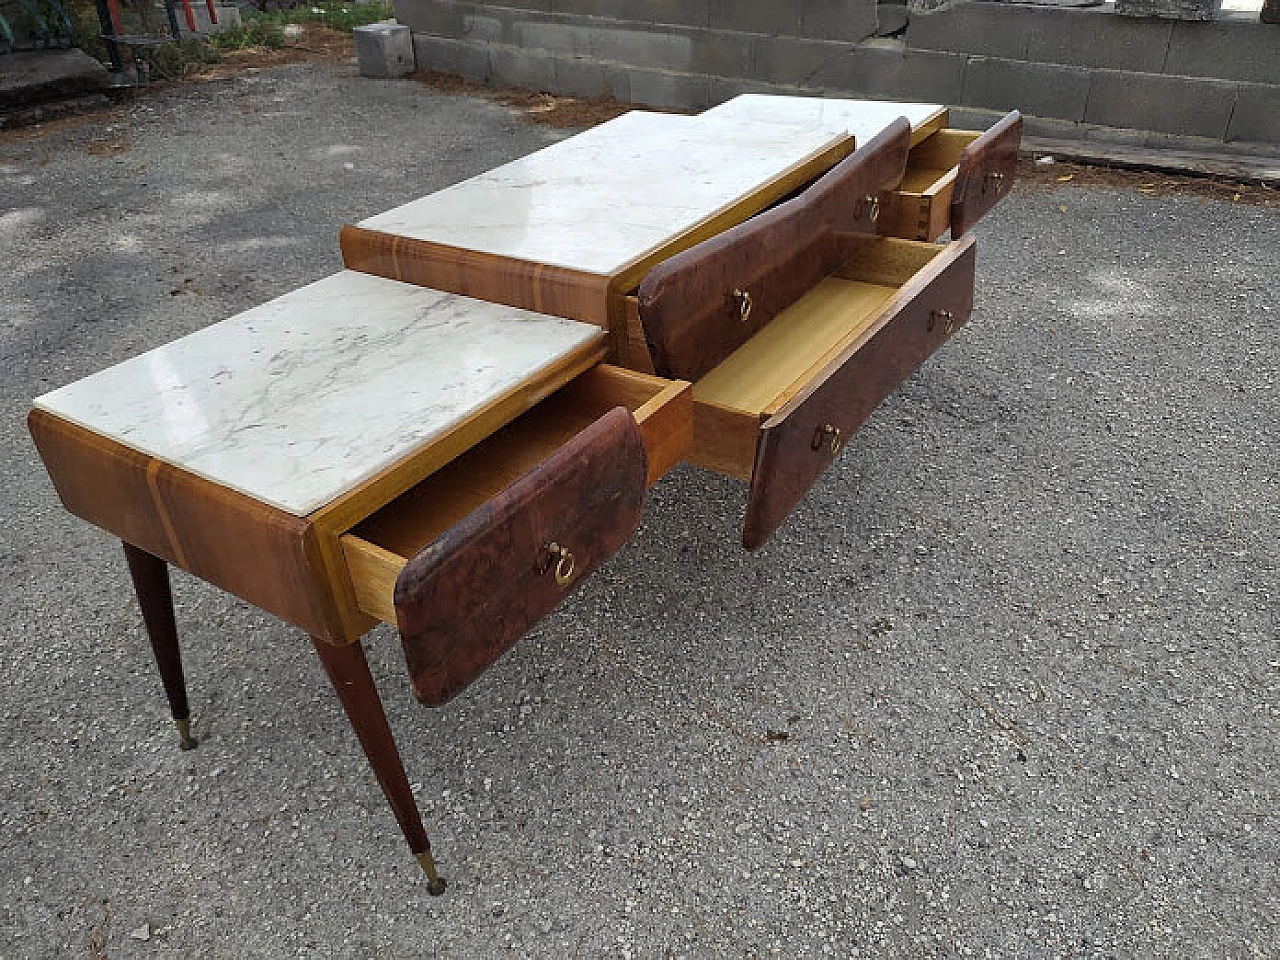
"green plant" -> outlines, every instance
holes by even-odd
[[[218,51],[226,51],[254,47],[280,47],[284,44],[283,26],[262,17],[255,16],[243,20],[239,26],[223,31],[211,34],[207,39],[208,45]]]

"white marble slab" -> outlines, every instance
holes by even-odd
[[[462,297],[346,270],[38,398],[33,405],[124,444],[296,515],[305,515],[331,501],[569,354],[589,351],[606,336],[600,327]]]
[[[361,222],[363,228],[611,277],[672,239],[758,190],[762,186],[848,137],[831,129],[781,129],[776,125],[634,111],[513,162]]]
[[[870,141],[898,117],[905,116],[914,130],[938,117],[947,108],[941,105],[904,102],[758,94],[743,94],[706,111],[700,116],[760,124],[777,123],[806,126],[827,132],[845,131],[854,137],[859,146]]]

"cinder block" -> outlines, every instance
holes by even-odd
[[[216,24],[212,21],[206,4],[198,3],[193,3],[191,9],[195,25],[195,36],[204,36],[236,28],[242,25],[240,9],[232,5],[216,5],[215,10],[218,18]],[[183,17],[179,19],[180,33],[186,34],[191,33]]]
[[[1227,140],[1241,140],[1280,144],[1280,85],[1243,83],[1239,85],[1237,99],[1227,134]]]
[[[877,39],[858,44],[845,56],[828,64],[813,74],[809,81],[810,85],[844,93],[858,93],[886,99],[946,103],[957,103],[961,97],[967,59],[964,55],[938,51],[913,50],[896,41]]]
[[[974,2],[959,4],[949,9],[932,12],[912,12],[906,34],[906,42],[910,48],[957,52],[1010,59],[1024,59],[1031,27],[1038,22],[1043,11],[1029,7],[1000,3]]]
[[[1048,64],[979,57],[970,57],[966,66],[964,80],[964,91],[960,102],[966,105],[1004,110],[1016,109],[1032,115],[1074,121],[1083,121],[1090,88],[1090,73],[1087,69]]]
[[[757,79],[773,83],[806,85],[816,82],[813,78],[825,76],[841,58],[849,57],[856,46],[843,42],[832,42],[781,36],[759,36],[754,38],[754,54],[751,74]]]
[[[622,26],[592,27],[592,54],[598,58],[638,66],[680,72],[735,76],[747,75],[750,66],[752,50],[750,37],[740,34],[680,27],[656,27],[638,24],[632,28]]]
[[[1106,12],[1102,8],[1040,10],[1050,16],[1039,17],[1029,31],[1026,55],[1017,59],[1158,74],[1164,72],[1163,67],[1174,23],[1166,20],[1125,18]]]
[[[618,100],[650,106],[680,109],[702,109],[710,104],[710,85],[708,77],[674,72],[631,67],[619,67],[613,75],[612,95]]]
[[[467,79],[485,83],[489,78],[489,45],[432,36],[419,33],[412,36],[417,69],[430,70],[459,75]]]
[[[406,25],[388,22],[357,27],[353,30],[359,71],[362,76],[374,78],[398,78],[409,74],[415,71],[415,56],[411,31]]]
[[[595,15],[650,24],[672,24],[699,27],[708,27],[711,0],[609,0],[605,5],[598,2],[589,4],[595,8],[588,12]]]
[[[1225,137],[1236,97],[1238,83],[1192,78],[1172,77],[1113,70],[1094,70],[1092,74],[1085,121],[1089,123],[1149,130],[1186,136],[1198,136],[1221,140]]]
[[[1209,23],[1177,22],[1171,23],[1171,36],[1168,53],[1162,72],[1168,74],[1242,80],[1268,84],[1280,84],[1280,31],[1258,21],[1221,21]]]
[[[595,56],[595,35],[597,31],[590,27],[569,22],[525,19],[519,19],[510,24],[502,42],[527,49],[540,50],[577,57]]]
[[[555,89],[555,62],[554,57],[542,51],[528,50],[505,45],[491,44],[489,48],[489,81],[495,84],[546,92]]]
[[[801,31],[804,36],[819,39],[857,42],[876,34],[878,27],[878,13],[876,0],[803,0],[801,7]]]
[[[586,98],[595,98],[611,95],[615,85],[611,77],[611,71],[617,67],[609,67],[593,59],[581,58],[557,57],[554,65],[555,93],[567,96]]]
[[[708,24],[711,28],[771,35],[800,36],[801,4],[788,0],[709,0],[709,17]]]

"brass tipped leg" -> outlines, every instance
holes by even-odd
[[[415,855],[415,856],[428,878],[428,893],[433,896],[438,896],[444,893],[447,885],[446,880],[438,876],[432,853],[428,849]]]
[[[180,739],[180,749],[186,751],[194,749],[199,742],[190,735],[190,719],[175,719],[174,723],[178,731]]]

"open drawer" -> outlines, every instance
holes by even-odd
[[[1008,192],[1015,179],[1023,118],[1017,111],[1012,111],[986,132],[946,129],[935,132],[911,149],[901,187],[890,198],[881,214],[880,229],[886,235],[926,241],[936,240],[950,228],[953,238],[963,235]]]
[[[693,385],[694,437],[689,459],[698,465],[751,482],[742,541],[749,550],[764,544],[872,411],[967,319],[973,305],[974,238],[966,237],[942,246],[893,238],[848,238],[844,263]]]
[[[691,437],[690,385],[601,364],[588,371],[369,517],[339,539],[359,608],[399,628],[416,696],[427,705],[442,704],[466,686],[628,540],[638,526],[644,490],[684,456]]]

